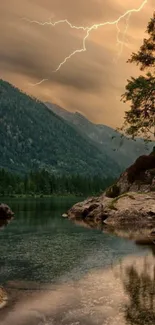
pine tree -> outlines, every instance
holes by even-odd
[[[147,28],[147,32],[149,36],[147,39],[144,39],[143,43],[138,53],[132,53],[131,58],[126,62],[132,63],[136,63],[136,65],[139,65],[141,71],[146,71],[146,73],[136,78],[133,77],[129,80],[127,80],[126,90],[121,99],[125,102],[129,101],[131,104],[130,110],[125,113],[125,120],[122,129],[125,131],[126,135],[130,135],[134,138],[137,136],[141,136],[143,135],[145,139],[149,139],[153,134],[155,137],[155,11],[153,17],[149,22]]]

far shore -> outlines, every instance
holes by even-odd
[[[12,199],[25,199],[30,198],[34,199],[51,198],[76,198],[74,197],[81,198],[88,197],[88,196],[80,194],[55,194],[49,195],[35,194],[37,195],[26,194],[20,195],[22,194],[17,194],[15,195],[10,195],[0,196],[0,200],[1,199],[3,200],[7,198]]]

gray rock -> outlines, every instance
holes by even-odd
[[[14,217],[14,213],[12,211],[9,206],[3,203],[1,203],[0,206],[0,227],[1,227],[8,224],[9,221]]]

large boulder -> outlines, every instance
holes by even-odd
[[[155,192],[145,193],[129,192],[115,198],[107,198],[105,194],[95,199],[90,199],[86,200],[75,205],[69,210],[67,214],[69,219],[76,220],[82,220],[86,224],[92,227],[103,228],[108,226],[108,227],[116,229],[135,229],[143,228],[148,229],[150,233],[155,230]]]
[[[0,309],[4,307],[6,305],[8,301],[8,297],[6,292],[4,288],[0,287]]]
[[[1,203],[0,206],[0,227],[8,224],[10,220],[14,217],[14,213],[12,211],[9,206],[3,203]]]

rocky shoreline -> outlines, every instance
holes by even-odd
[[[135,233],[140,232],[146,238],[152,241],[155,241],[155,154],[154,152],[147,156],[142,156],[137,159],[133,165],[126,169],[126,171],[121,174],[117,182],[109,188],[99,197],[93,197],[76,204],[67,212],[66,217],[76,222],[82,222],[89,227],[108,230],[115,233],[121,230],[130,233]]]
[[[67,213],[68,218],[71,219],[82,220],[86,222],[92,222],[97,225],[100,224],[104,225],[108,225],[112,227],[123,228],[128,226],[133,227],[137,227],[141,226],[150,228],[155,228],[155,192],[146,193],[128,192],[124,194],[115,198],[109,198],[105,195],[95,198],[91,198],[82,202],[75,204]]]

